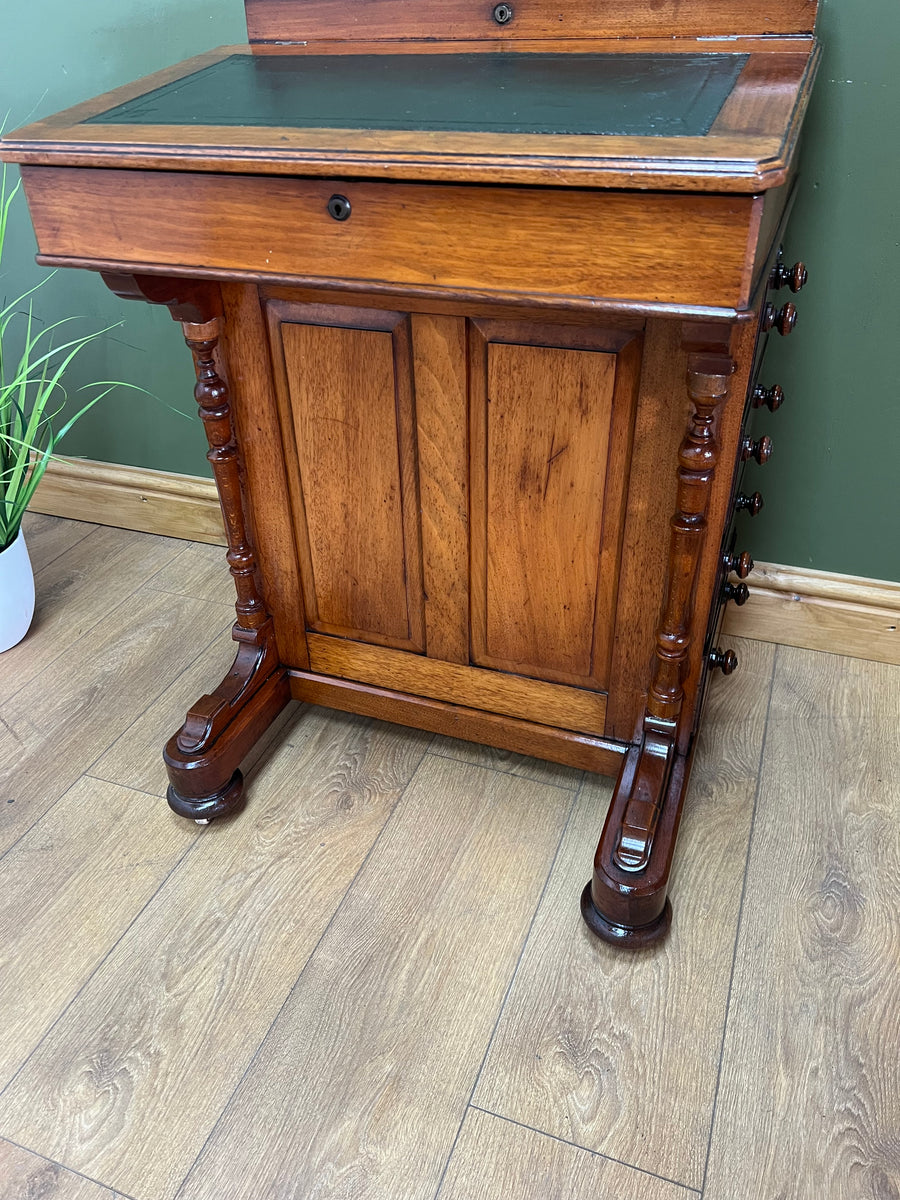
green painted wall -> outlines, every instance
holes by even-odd
[[[826,52],[808,120],[800,192],[787,243],[788,255],[808,261],[812,280],[800,299],[801,321],[790,340],[773,339],[765,371],[766,382],[783,384],[789,401],[777,415],[759,414],[756,432],[770,431],[778,443],[772,465],[750,477],[766,493],[767,507],[744,538],[758,559],[900,581],[897,489],[900,448],[900,396],[897,382],[898,308],[894,295],[900,279],[900,176],[895,144],[900,92],[893,48],[900,37],[900,9],[895,0],[868,0],[863,4],[825,0],[820,21]],[[47,0],[38,7],[19,5],[5,18],[0,81],[0,113],[10,111],[10,125],[22,124],[215,45],[243,40],[242,0],[88,0],[74,6],[63,0]],[[204,444],[198,421],[171,413],[169,404],[191,413],[189,365],[177,331],[165,311],[119,302],[87,273],[61,272],[41,295],[41,315],[48,320],[71,313],[83,314],[89,327],[126,322],[83,360],[71,383],[119,377],[143,384],[166,404],[123,393],[87,418],[66,443],[68,454],[205,475]],[[0,292],[13,296],[41,276],[23,204],[13,222]]]

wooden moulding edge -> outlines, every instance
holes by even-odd
[[[290,676],[291,693],[294,699],[382,719],[459,739],[487,744],[517,753],[529,755],[602,774],[616,775],[629,746],[593,735],[575,732],[522,719],[475,709],[425,697],[414,696],[369,684],[302,671],[291,671]]]
[[[723,629],[726,634],[900,665],[900,583],[760,562],[748,580],[752,599],[741,609],[729,604]],[[210,479],[69,457],[51,462],[30,507],[34,512],[225,546],[224,530],[214,482]]]

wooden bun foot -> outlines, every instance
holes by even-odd
[[[229,815],[243,806],[243,777],[241,771],[236,769],[228,784],[220,790],[207,796],[201,797],[184,796],[170,784],[167,790],[166,798],[171,809],[180,816],[200,822],[206,823],[215,818]]]
[[[645,947],[663,939],[669,931],[672,918],[671,902],[667,900],[659,917],[648,925],[636,926],[623,925],[607,919],[595,907],[589,881],[581,895],[581,913],[589,929],[602,940],[612,945],[635,949]]]

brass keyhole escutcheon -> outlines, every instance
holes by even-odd
[[[493,18],[495,22],[502,25],[509,23],[513,16],[513,9],[509,4],[501,3],[496,6],[493,10]]]
[[[337,221],[346,221],[350,217],[352,209],[350,200],[343,195],[335,194],[329,199],[327,207],[330,215]]]

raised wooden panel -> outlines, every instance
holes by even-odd
[[[619,331],[602,334],[485,322],[472,338],[471,433],[472,661],[479,665],[581,686],[606,688],[638,340]],[[521,344],[525,336],[534,341],[555,339],[563,345]],[[615,353],[623,339],[630,347],[626,354]],[[617,453],[609,455],[614,434]]]
[[[566,0],[565,4],[543,0],[514,0],[512,19],[501,25],[494,20],[491,0],[432,0],[411,5],[404,0],[310,0],[245,0],[249,39],[253,41],[301,41],[309,39],[396,39],[407,38],[492,39],[506,42],[524,38],[625,37],[664,35],[684,37],[703,35],[808,33],[814,29],[818,0],[680,0],[654,0],[642,4],[629,0]]]
[[[286,441],[293,435],[294,447],[287,450],[293,478],[292,495],[308,629],[420,652],[424,649],[423,596],[408,318],[397,313],[292,307],[275,303],[268,306],[277,380],[281,390]]]

